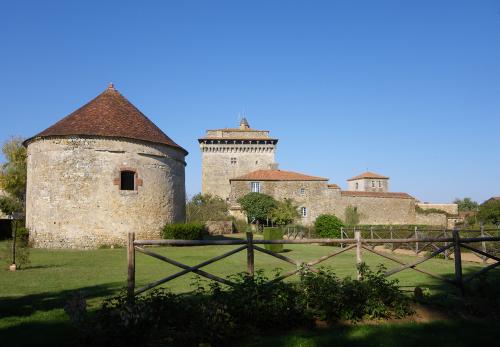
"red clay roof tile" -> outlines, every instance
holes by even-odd
[[[343,196],[362,197],[372,197],[393,198],[414,199],[412,196],[406,193],[398,192],[383,192],[361,191],[341,191],[341,195]]]
[[[366,172],[351,178],[346,181],[349,181],[366,178],[371,179],[371,178],[376,179],[389,179],[389,177],[380,175],[372,172]]]
[[[184,151],[187,155],[187,151],[177,144],[170,138],[131,103],[116,90],[111,83],[108,88],[94,99],[48,128],[31,138],[25,141],[26,146],[31,140],[40,137],[79,135],[113,137],[127,138],[168,145]]]
[[[328,181],[327,178],[318,177],[306,175],[299,173],[287,171],[279,170],[257,170],[241,176],[234,178],[230,179],[230,181],[234,180],[239,181],[253,180],[264,181]]]

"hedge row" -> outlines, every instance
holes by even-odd
[[[184,223],[168,224],[164,226],[163,233],[163,238],[166,239],[197,240],[202,239],[205,232],[205,228],[204,224],[196,222],[192,222],[190,223]]]

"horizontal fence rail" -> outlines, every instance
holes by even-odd
[[[362,263],[362,250],[366,251],[397,263],[398,267],[386,271],[385,276],[390,276],[404,270],[411,269],[443,281],[454,284],[463,291],[463,285],[480,275],[500,265],[500,258],[485,251],[484,246],[486,242],[500,242],[500,237],[487,235],[483,229],[479,231],[482,237],[460,237],[459,230],[435,230],[441,233],[439,237],[419,237],[416,227],[413,234],[408,234],[403,238],[382,238],[375,234],[375,229],[369,230],[371,238],[362,238],[361,230],[354,230],[354,238],[348,238],[348,233],[342,229],[340,238],[265,240],[253,240],[253,233],[246,233],[246,239],[224,240],[135,240],[135,233],[129,233],[127,250],[128,266],[127,294],[131,300],[137,295],[162,284],[189,273],[193,273],[229,286],[235,285],[231,281],[207,272],[201,268],[237,253],[246,250],[247,256],[247,274],[253,277],[255,251],[269,255],[296,266],[298,268],[287,272],[271,280],[269,284],[275,283],[298,273],[304,269],[313,272],[319,271],[313,266],[352,249],[356,249],[356,265]],[[145,246],[210,246],[212,245],[233,245],[238,247],[221,255],[212,258],[193,266],[187,265],[159,254]],[[182,270],[137,289],[135,287],[135,276],[136,270],[135,261],[136,251],[178,267]],[[260,247],[260,245],[272,245],[275,244],[341,245],[334,252],[308,262],[296,260],[279,253]],[[375,250],[375,244],[391,244],[394,251],[394,245],[409,244],[416,244],[415,249],[417,254],[432,246],[433,250],[426,256],[410,263],[406,263],[388,254]],[[443,253],[447,259],[450,250],[453,250],[455,276],[453,280],[415,267]],[[491,259],[497,261],[465,278],[462,277],[461,254],[462,247],[481,256],[485,259]],[[484,247],[480,250],[469,245],[471,243],[481,243]],[[391,230],[391,232],[405,232],[409,231]],[[358,270],[358,280],[360,275]]]

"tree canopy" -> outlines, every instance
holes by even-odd
[[[477,215],[478,220],[484,223],[489,223],[497,225],[500,224],[500,200],[488,200],[479,206],[479,211]]]
[[[458,208],[459,212],[470,211],[476,211],[478,207],[478,203],[470,198],[466,197],[462,199],[455,199],[454,203],[458,205]]]
[[[27,167],[26,158],[27,157],[26,150],[22,143],[24,139],[15,137],[8,140],[2,145],[2,151],[6,159],[5,163],[1,164],[0,169],[0,189],[4,191],[7,194],[4,196],[0,196],[0,208],[4,213],[9,214],[22,211],[24,205],[24,201],[26,190]]]
[[[242,197],[237,200],[240,205],[242,209],[246,214],[248,218],[251,223],[262,223],[266,222],[269,217],[271,211],[276,208],[277,204],[276,200],[272,197],[265,194],[252,192]]]
[[[294,220],[299,217],[298,207],[294,205],[293,200],[291,199],[285,199],[276,203],[276,207],[269,212],[269,218],[277,225],[281,226],[293,223]]]
[[[189,200],[186,205],[186,220],[189,222],[204,222],[210,220],[218,221],[223,220],[229,220],[228,204],[220,197],[209,194],[204,194],[198,193]]]

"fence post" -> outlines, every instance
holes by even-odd
[[[356,242],[356,255],[357,273],[357,279],[359,280],[361,279],[361,275],[358,267],[362,262],[362,251],[361,232],[359,231],[354,231]]]
[[[416,241],[415,244],[415,255],[418,255],[419,251],[419,245],[418,241]],[[418,227],[416,226],[415,225],[414,232],[415,239],[418,240]]]
[[[449,249],[446,249],[444,252],[445,261],[446,260],[448,260],[448,257]],[[447,238],[447,231],[446,226],[443,231],[444,238]],[[444,246],[448,246],[448,242],[445,242]]]
[[[135,237],[135,233],[129,231],[128,235],[127,252],[128,269],[127,290],[127,295],[130,301],[134,299],[135,283],[135,249],[134,245]]]
[[[247,239],[247,274],[252,277],[254,276],[254,254],[253,237],[253,233],[249,232],[246,233]]]
[[[373,226],[370,226],[370,237],[372,241],[374,238],[373,230]],[[375,244],[372,244],[372,249],[375,248]]]
[[[462,278],[462,267],[461,258],[460,241],[459,230],[455,228],[453,231],[454,254],[455,272],[455,282],[456,284],[459,288],[462,294],[464,293],[463,283]]]
[[[480,228],[481,233],[481,237],[484,237],[485,235],[484,230],[484,226],[482,222]],[[482,241],[482,251],[486,253],[486,242],[484,241]],[[484,265],[485,264],[487,260],[487,257],[483,255],[482,257],[482,261]]]
[[[343,239],[344,233],[344,229],[345,228],[341,227],[341,233],[340,237],[342,241]],[[340,245],[341,249],[342,249],[344,245],[343,244],[342,242]]]
[[[390,227],[390,238],[392,241],[393,237],[393,230],[391,225]],[[394,250],[394,243],[391,243],[391,252],[395,251]]]

